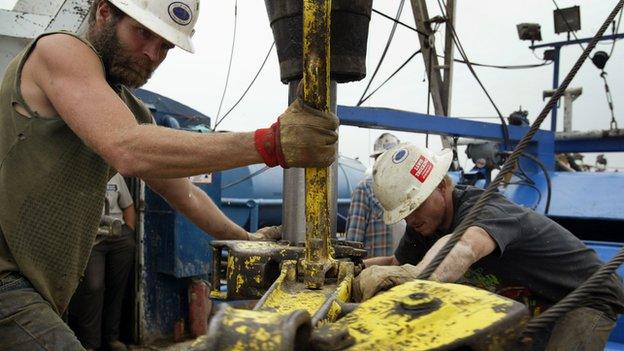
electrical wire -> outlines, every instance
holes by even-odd
[[[234,110],[243,99],[251,88],[262,71],[275,45],[275,41],[273,41],[261,65],[251,81],[247,87],[239,98],[228,111],[224,114],[222,118],[215,122],[214,131],[220,123],[224,121],[227,116]]]
[[[361,106],[363,99],[367,92],[374,79],[379,71],[380,67],[383,62],[385,58],[396,31],[397,26],[397,22],[402,12],[404,6],[405,0],[401,0],[395,18],[396,21],[394,22],[382,54],[369,81],[358,102],[355,106]]]
[[[538,158],[533,155],[529,153],[524,152],[520,155],[534,162],[542,171],[546,180],[547,184],[547,194],[545,207],[544,214],[548,215],[550,207],[551,200],[552,194],[552,183],[550,175],[547,169],[543,163]],[[528,179],[528,174],[527,177]]]
[[[472,66],[472,64],[468,58],[461,42],[455,29],[453,24],[447,20],[446,22],[447,26],[451,29],[452,33],[453,40],[459,52],[466,64],[469,70],[485,94],[500,118],[503,137],[503,142],[505,147],[510,144],[509,139],[509,133],[508,129],[507,124],[500,111],[498,107],[476,73],[476,72]],[[444,18],[448,18],[447,17],[445,10],[446,5],[444,0],[437,0],[440,10]]]
[[[397,19],[396,19],[373,8],[372,11],[373,12],[378,14],[385,18],[395,22],[395,23],[400,25],[426,37],[427,37],[427,34],[421,31],[416,28],[406,24]]]
[[[233,60],[237,29],[237,0],[236,0],[234,8],[234,23],[232,43],[231,48],[226,79],[222,95],[219,106],[218,111],[216,115],[215,122],[218,121],[223,103],[228,87],[231,70]],[[215,127],[216,129],[216,124]]]
[[[619,28],[621,23],[622,17],[623,12],[624,14],[624,10],[621,10],[620,13],[617,23],[617,24],[613,29],[613,33],[614,35],[618,33],[619,33]],[[610,57],[612,56],[617,39],[615,37],[613,40],[612,46],[610,51],[609,56]]]
[[[243,182],[256,176],[261,174],[270,169],[267,165],[263,167],[239,179],[225,185],[221,185],[221,190],[237,185]]]
[[[391,75],[387,78],[383,82],[361,101],[363,103],[365,102],[381,88],[397,74],[418,54],[422,52],[421,51],[420,49],[415,52],[396,69]]]
[[[431,51],[430,49],[429,54],[427,59],[429,63],[428,65],[429,69],[427,73],[427,83],[428,81],[427,88],[427,103],[426,112],[428,116],[430,113],[431,91],[431,78],[433,66],[432,63],[432,49]],[[428,141],[427,143],[427,148],[428,146]],[[427,137],[428,139],[428,134]]]
[[[547,61],[539,64],[532,64],[510,65],[499,65],[480,63],[469,61],[473,66],[477,66],[481,67],[501,69],[511,69],[509,70],[518,69],[528,69],[541,67],[547,65],[551,63],[551,61]],[[386,18],[410,30],[426,37],[426,33],[423,32],[417,29],[391,17],[377,10],[373,9],[373,12],[377,13]],[[454,61],[463,64],[467,64],[467,62],[463,60],[459,59],[454,59]],[[444,58],[444,55],[438,55],[439,58]],[[540,57],[535,57],[539,59],[537,60],[544,61]]]
[[[427,104],[426,111],[427,115],[430,115],[430,105],[432,97],[431,94],[431,87],[432,63],[432,56],[433,50],[429,50],[429,54],[427,59],[429,63],[428,65],[429,69],[427,73]],[[425,148],[429,148],[429,132],[425,133]],[[433,35],[435,34],[435,30],[432,34]]]
[[[506,183],[510,185],[525,186],[535,190],[538,195],[538,198],[536,203],[530,208],[535,211],[541,201],[542,197],[542,192],[536,185],[521,181],[515,181],[517,182],[512,182]]]
[[[522,163],[518,163],[518,172],[515,172],[514,175],[515,175],[519,178],[532,185],[534,185],[536,184],[533,180],[526,172],[523,168],[521,164]]]
[[[513,70],[528,69],[541,67],[552,64],[554,61],[544,61],[544,62],[536,64],[509,65],[501,65],[485,64],[470,62],[471,65],[475,66],[488,68],[505,69]],[[465,64],[469,62],[459,59],[454,59],[454,62]],[[441,58],[445,58],[442,54],[437,56]]]

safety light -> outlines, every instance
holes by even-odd
[[[541,32],[541,26],[536,23],[522,23],[517,25],[518,36],[520,40],[529,40],[533,43],[535,41],[542,41]]]
[[[573,7],[558,9],[554,10],[553,14],[554,18],[554,25],[556,34],[573,32],[581,29],[580,8],[579,6],[573,6]]]

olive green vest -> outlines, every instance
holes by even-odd
[[[8,67],[0,88],[0,228],[8,248],[0,249],[0,254],[9,252],[12,257],[0,257],[4,262],[14,264],[44,298],[60,313],[64,311],[83,274],[94,241],[102,210],[107,180],[115,173],[104,160],[81,141],[60,117],[42,118],[26,104],[20,92],[20,79],[23,66],[41,35],[13,60]],[[127,88],[118,86],[115,90],[133,113],[139,123],[153,123],[150,112]],[[27,110],[30,116],[22,116],[13,108],[17,103]],[[79,39],[95,51],[87,41]],[[67,32],[61,32],[68,35],[77,36]],[[0,246],[4,244],[0,237]]]

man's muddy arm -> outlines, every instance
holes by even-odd
[[[485,230],[476,226],[468,228],[460,240],[449,253],[444,260],[432,275],[431,280],[443,282],[454,282],[461,278],[466,272],[470,266],[485,256],[493,252],[497,247],[495,242]],[[422,261],[417,266],[420,272],[429,264],[450,238],[452,234],[448,234],[439,239],[430,249],[426,254]]]

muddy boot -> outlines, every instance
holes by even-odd
[[[123,343],[117,340],[113,340],[115,341],[109,341],[108,344],[108,349],[111,351],[128,351],[128,350],[127,346]]]

